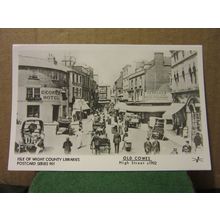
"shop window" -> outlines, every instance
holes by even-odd
[[[67,81],[67,77],[65,73],[63,76],[63,80],[66,82]]]
[[[35,117],[39,118],[40,116],[40,106],[38,105],[28,105],[27,108],[27,117]]]

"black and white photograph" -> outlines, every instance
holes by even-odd
[[[9,169],[14,170],[168,170],[211,170],[207,125],[202,56],[202,46],[192,45],[187,46],[169,45],[138,45],[66,44],[30,45],[13,45],[13,91]]]

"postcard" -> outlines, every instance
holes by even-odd
[[[137,45],[103,44],[28,44],[24,45],[13,45],[12,103],[11,131],[8,170],[46,170],[69,171],[136,171],[169,170],[210,170],[211,166],[207,124],[202,49],[202,45]]]

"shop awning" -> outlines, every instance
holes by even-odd
[[[127,105],[127,111],[130,112],[150,112],[148,113],[157,112],[166,112],[169,107],[170,106],[139,106]]]
[[[167,110],[163,115],[163,118],[168,119],[172,119],[172,115],[180,111],[185,105],[185,103],[172,103]]]
[[[78,111],[89,110],[90,108],[87,104],[84,99],[76,99],[74,104],[73,105],[73,110]]]
[[[115,106],[114,107],[115,110],[118,110],[124,112],[127,110],[127,106],[126,103],[122,102],[117,102]]]
[[[106,104],[110,103],[110,100],[99,100],[98,103],[101,104]]]

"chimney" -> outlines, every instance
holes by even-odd
[[[161,52],[155,52],[154,55],[154,61],[156,65],[163,65],[164,59],[163,53]]]

